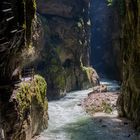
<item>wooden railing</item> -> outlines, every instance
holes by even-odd
[[[24,69],[21,74],[22,79],[25,81],[26,81],[26,78],[31,78],[32,81],[34,78],[35,73],[34,68],[30,68],[28,69]]]

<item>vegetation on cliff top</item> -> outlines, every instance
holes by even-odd
[[[45,79],[38,75],[36,75],[35,74],[34,79],[32,82],[28,81],[26,83],[26,81],[21,83],[16,95],[17,101],[19,105],[20,117],[23,119],[25,119],[26,115],[30,112],[30,109],[32,104],[32,100],[35,100],[39,107],[47,110],[48,107],[47,106],[46,95],[47,85],[45,81]]]

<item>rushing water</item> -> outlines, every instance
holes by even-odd
[[[92,118],[87,114],[86,114],[84,110],[79,106],[81,101],[86,97],[87,97],[87,94],[93,90],[91,89],[87,89],[89,90],[85,90],[68,93],[65,97],[59,100],[49,102],[49,122],[48,129],[43,132],[40,137],[39,140],[114,140],[112,139],[119,140],[125,140],[125,138],[121,139],[119,139],[112,134],[109,133],[111,132],[104,131],[104,128],[96,124]],[[115,81],[113,82],[107,82],[103,81],[102,83],[107,84],[110,89],[111,90],[118,89],[118,85]]]

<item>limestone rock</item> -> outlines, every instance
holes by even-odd
[[[107,86],[105,85],[98,85],[100,86],[96,86],[93,88],[93,92],[96,93],[107,92]]]
[[[42,17],[42,19],[45,31],[45,38],[46,42],[41,53],[40,58],[36,64],[36,69],[46,78],[48,85],[48,94],[49,99],[58,98],[64,96],[66,92],[73,90],[82,89],[90,85],[91,85],[89,80],[87,76],[83,70],[81,66],[81,60],[84,66],[89,66],[89,48],[90,38],[89,40],[90,35],[89,28],[90,30],[89,19],[89,1],[81,0],[57,0],[59,1],[54,0],[50,0],[46,1],[42,0],[38,0],[37,3],[39,13]]]

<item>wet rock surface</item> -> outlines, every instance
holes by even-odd
[[[101,85],[93,87],[93,92],[91,92],[92,94],[94,92],[95,93],[107,92],[107,86],[105,85]],[[90,94],[91,93],[89,93],[89,94]]]

